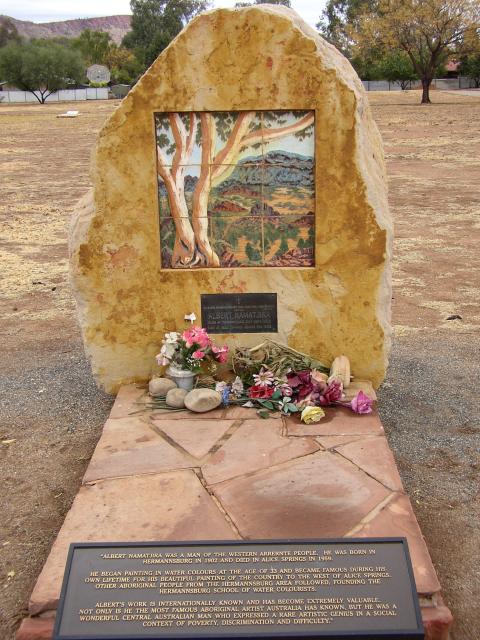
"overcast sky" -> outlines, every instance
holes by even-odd
[[[0,0],[0,13],[23,20],[28,20],[36,22],[45,22],[78,18],[124,14],[130,13],[130,5],[129,0],[82,0],[77,3],[64,0]],[[292,6],[310,25],[315,26],[325,4],[325,0],[292,0]],[[216,7],[233,7],[237,0],[214,0],[212,4]]]

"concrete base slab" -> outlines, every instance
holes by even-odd
[[[16,640],[46,640],[51,632],[52,618],[39,618],[39,614],[56,609],[69,542],[279,538],[404,536],[408,539],[418,594],[422,595],[422,610],[427,640],[447,640],[452,617],[440,598],[440,585],[408,498],[405,494],[378,415],[358,416],[342,408],[329,408],[325,419],[315,425],[303,425],[298,417],[259,419],[254,410],[234,407],[197,415],[187,412],[152,412],[146,408],[146,391],[131,384],[121,389],[86,473],[84,481],[53,547],[32,594],[29,609],[31,617],[23,621]]]

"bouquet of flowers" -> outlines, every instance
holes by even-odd
[[[190,371],[196,373],[203,371],[213,372],[216,368],[216,363],[226,363],[228,352],[228,346],[219,347],[214,344],[204,328],[196,326],[193,326],[182,333],[176,332],[170,332],[166,333],[159,354],[157,354],[156,359],[159,366],[170,365],[177,369]]]

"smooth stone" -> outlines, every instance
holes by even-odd
[[[172,388],[167,392],[166,397],[166,404],[171,407],[176,408],[185,408],[185,398],[188,393],[190,393],[186,390],[181,388]]]
[[[185,405],[188,409],[195,412],[202,413],[215,409],[222,403],[222,395],[216,391],[209,389],[201,389],[195,389],[187,393],[184,399]]]
[[[169,378],[161,378],[154,378],[150,380],[149,385],[149,391],[150,395],[154,397],[161,396],[166,396],[169,390],[178,388],[175,382]]]

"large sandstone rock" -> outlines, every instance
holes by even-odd
[[[377,387],[385,375],[390,338],[390,258],[391,222],[388,211],[382,144],[361,84],[348,61],[289,9],[275,6],[258,6],[234,10],[221,8],[195,18],[154,63],[105,124],[98,138],[92,171],[93,191],[80,202],[74,215],[70,243],[72,283],[77,301],[84,342],[98,383],[111,392],[124,383],[147,380],[164,331],[182,328],[185,314],[194,311],[199,319],[201,293],[277,292],[279,333],[270,336],[328,362],[341,352],[350,358],[354,376],[370,380]],[[160,261],[159,222],[154,121],[155,112],[279,110],[315,110],[315,266],[306,268],[256,268],[162,269]],[[218,335],[219,343],[253,345],[263,340],[262,334]]]

